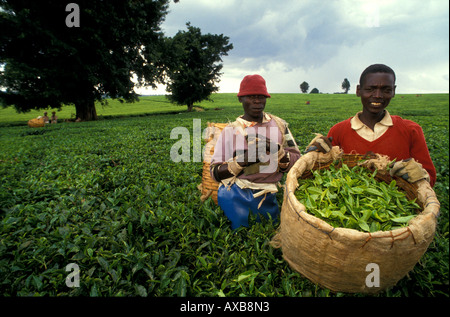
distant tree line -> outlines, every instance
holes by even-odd
[[[37,109],[60,108],[64,105],[75,105],[76,117],[82,120],[93,120],[97,118],[95,102],[107,104],[107,97],[128,102],[139,101],[139,96],[133,88],[148,86],[156,88],[158,84],[166,84],[172,102],[187,106],[191,110],[194,103],[208,98],[211,93],[218,90],[217,83],[220,79],[222,58],[233,46],[225,35],[202,34],[199,28],[187,24],[187,31],[180,31],[172,38],[165,36],[160,27],[167,14],[170,0],[107,1],[78,0],[74,2],[55,0],[39,1],[31,0],[0,0],[0,104],[4,107],[13,106],[19,113]]]
[[[347,94],[350,88],[350,83],[347,78],[345,78],[341,85],[341,87],[344,91],[345,94]],[[303,81],[300,85],[300,89],[302,93],[307,93],[309,89],[309,84],[305,81]],[[318,88],[314,88],[309,92],[312,94],[319,93],[319,92]]]

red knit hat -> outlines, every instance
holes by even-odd
[[[266,85],[266,83],[263,77],[259,75],[255,74],[256,75],[249,75],[245,76],[241,82],[238,97],[250,95],[263,95],[269,98],[271,97],[267,90]]]

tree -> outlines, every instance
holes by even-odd
[[[156,83],[162,82],[163,68],[163,57],[162,53],[163,37],[160,26],[167,12],[169,0],[109,1],[77,0],[75,8],[66,5],[71,1],[49,0],[45,1],[25,0],[0,0],[1,9],[0,14],[0,65],[4,64],[4,70],[0,72],[0,103],[5,107],[13,105],[18,112],[26,112],[32,109],[61,108],[62,105],[75,104],[76,116],[83,120],[95,120],[97,116],[95,106],[96,101],[107,104],[105,97],[131,102],[138,100],[138,96],[134,91],[134,87],[143,85],[156,87]],[[133,76],[137,79],[137,84],[131,80]],[[78,18],[79,24],[74,23]]]
[[[306,93],[309,89],[309,85],[308,83],[304,81],[304,82],[300,84],[300,90],[303,92],[301,93]]]
[[[343,93],[347,94],[350,88],[350,83],[346,77],[342,83],[342,89],[343,89],[346,91]]]
[[[313,88],[310,92],[310,94],[318,94],[319,92],[320,91],[316,88]]]
[[[167,40],[167,56],[169,56],[166,69],[169,79],[166,90],[172,94],[167,96],[169,100],[180,105],[187,105],[188,111],[192,111],[194,103],[209,99],[210,94],[218,90],[216,83],[220,81],[222,56],[226,56],[228,51],[232,49],[233,45],[229,43],[229,38],[222,35],[208,34],[202,35],[200,29],[187,23],[187,31],[180,31],[172,38]]]

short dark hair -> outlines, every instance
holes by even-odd
[[[367,74],[372,73],[388,73],[393,75],[394,77],[394,82],[395,84],[396,77],[395,72],[389,66],[382,64],[373,64],[366,68],[362,73],[360,77],[359,83],[361,86]]]

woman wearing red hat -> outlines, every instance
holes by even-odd
[[[238,97],[243,106],[244,114],[228,125],[222,132],[217,141],[211,164],[211,176],[217,181],[221,183],[218,190],[218,203],[230,221],[233,229],[243,226],[248,227],[248,219],[250,212],[266,217],[270,215],[271,219],[275,221],[279,214],[279,208],[276,200],[277,184],[281,179],[284,173],[288,172],[295,162],[301,155],[285,121],[278,117],[264,112],[267,98],[271,97],[267,90],[264,78],[259,75],[248,75],[241,81]]]

